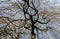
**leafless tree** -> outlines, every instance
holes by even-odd
[[[58,35],[55,35],[56,33],[59,33],[59,31],[58,30],[60,30],[59,27],[57,27],[58,26],[60,25],[58,23],[56,23],[59,19],[56,19],[57,16],[59,16],[60,14],[58,13],[58,14],[54,12],[47,11],[49,10],[47,6],[48,6],[49,2],[48,0],[45,1],[45,0],[2,0],[0,1],[0,5],[2,5],[0,6],[0,39],[52,39],[49,37],[50,36],[49,31],[51,33],[50,31],[52,31],[55,37],[57,36],[59,37]],[[55,10],[55,8],[51,8]],[[22,16],[20,14],[23,14]],[[20,18],[19,16],[21,16]],[[56,27],[54,25],[56,25]],[[58,39],[57,37],[56,39]],[[55,39],[55,38],[52,38]],[[4,4],[6,4],[4,5]],[[48,32],[48,34],[47,33]],[[42,8],[43,7],[43,8]],[[51,13],[52,13],[52,14]],[[18,14],[18,15],[17,15]],[[59,14],[59,15],[58,14]],[[23,18],[22,17],[23,17]],[[56,21],[56,22],[55,22]],[[54,23],[55,23],[55,24]],[[51,26],[50,26],[51,25]],[[56,27],[57,27],[57,28]],[[51,35],[52,36],[52,35]]]
[[[35,35],[35,30],[34,32],[35,28],[38,34],[38,30],[42,30],[43,32],[43,30],[47,31],[48,29],[49,28],[45,29],[40,29],[36,26],[35,25],[37,22],[41,24],[46,24],[51,20],[49,20],[46,22],[37,21],[39,20],[39,18],[38,9],[37,9],[40,5],[40,1],[38,0],[39,4],[39,5],[36,6],[35,4],[35,0],[23,0],[24,2],[23,7],[22,11],[23,10],[26,20],[26,21],[30,20],[31,22],[31,27],[30,25],[31,29],[31,36],[32,38],[30,39],[35,39],[36,38],[36,34],[38,38],[39,39],[38,35],[36,33]],[[46,18],[44,14],[42,18],[45,20]],[[28,19],[26,15],[28,15],[29,18]],[[30,28],[28,27],[24,27],[28,29]]]
[[[44,22],[41,21],[39,21],[39,14],[38,14],[39,10],[38,10],[38,7],[40,6],[40,2],[41,0],[22,0],[23,3],[22,3],[17,0],[16,0],[17,2],[15,2],[13,3],[13,2],[11,2],[12,3],[12,6],[10,7],[10,5],[8,7],[6,6],[7,8],[4,8],[0,10],[8,9],[7,10],[12,10],[12,9],[10,9],[12,7],[13,8],[15,6],[15,8],[17,7],[18,8],[21,9],[22,12],[24,13],[24,17],[25,17],[25,19],[12,19],[10,17],[0,16],[1,19],[7,24],[5,24],[4,28],[3,28],[4,30],[1,30],[1,33],[0,34],[2,34],[3,33],[3,35],[5,35],[8,34],[8,37],[10,35],[13,37],[11,39],[18,39],[19,36],[18,34],[22,33],[22,31],[21,32],[15,32],[17,30],[15,29],[15,25],[16,27],[21,28],[21,27],[24,27],[25,29],[27,29],[31,31],[31,39],[35,39],[38,38],[38,39],[41,39],[39,38],[38,34],[39,33],[38,30],[40,30],[40,31],[47,31],[48,30],[48,28],[45,29],[41,29],[39,28],[35,25],[36,23],[40,23],[40,24],[47,24],[51,20],[49,20],[45,22],[46,19],[45,14],[43,14],[42,18],[44,20]],[[3,13],[3,14],[7,14],[12,16],[15,16],[17,14],[17,12],[19,12],[20,10],[17,10],[16,12],[14,12],[14,14],[13,13],[12,14],[7,12],[7,13]],[[15,33],[18,33],[17,36],[15,36]],[[13,25],[14,27],[13,28],[11,26]],[[37,33],[34,32],[36,31]],[[38,4],[36,4],[38,2]],[[27,24],[27,26],[25,26]],[[36,2],[36,1],[38,1]],[[24,23],[24,25],[23,24]],[[28,25],[30,25],[28,26]],[[3,1],[2,1],[3,2]],[[14,10],[15,10],[15,9]],[[18,21],[19,21],[19,22]],[[11,28],[10,28],[11,27]],[[13,28],[14,28],[14,29]],[[13,34],[13,35],[12,35]]]

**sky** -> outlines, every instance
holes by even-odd
[[[49,0],[52,2],[60,2],[60,0]]]

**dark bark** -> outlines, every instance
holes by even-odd
[[[34,29],[40,30],[42,29],[40,29],[33,25],[38,22],[41,24],[47,24],[48,22],[45,23],[45,22],[38,21],[39,18],[38,11],[35,7],[33,1],[34,0],[32,0],[31,4],[32,2],[32,6],[30,6],[29,1],[30,0],[23,0],[24,2],[23,9],[24,15],[26,19],[26,21],[29,20],[31,20],[32,25],[30,26],[32,27],[31,32],[32,36],[33,36],[37,35],[34,33]],[[35,14],[33,15],[29,14],[31,12],[28,12],[28,9],[30,8],[35,11]],[[36,16],[37,14],[37,19],[35,20],[33,20],[33,16]],[[28,19],[26,18],[26,14],[30,15],[28,16],[31,18]],[[28,29],[28,27],[24,27],[27,29]]]

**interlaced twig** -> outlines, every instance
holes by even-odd
[[[36,34],[34,33],[34,29],[43,30],[41,29],[40,29],[35,26],[33,25],[38,22],[38,23],[43,24],[47,24],[49,22],[44,22],[38,21],[39,17],[38,13],[38,9],[36,9],[34,4],[33,1],[34,0],[32,0],[31,4],[32,2],[32,7],[29,3],[29,0],[23,0],[24,2],[23,9],[24,15],[26,19],[26,21],[29,20],[31,20],[32,25],[30,26],[32,27],[31,32],[33,38]],[[28,12],[28,9],[30,8],[35,11],[35,14],[33,15],[29,14],[31,12]],[[33,20],[33,16],[36,16],[37,14],[37,19],[35,20]],[[27,19],[26,14],[30,15],[28,16],[31,18]],[[48,30],[48,28],[46,29],[42,29],[44,30]],[[49,21],[50,21],[50,20],[49,19]],[[25,26],[25,28],[26,28],[26,27]],[[28,28],[27,27],[27,29],[28,29]]]

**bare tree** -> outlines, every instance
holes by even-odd
[[[1,0],[0,3],[0,39],[53,39],[51,38],[56,39],[60,39],[59,37],[60,37],[58,33],[60,33],[59,24],[60,22],[59,21],[60,19],[56,19],[59,17],[60,17],[60,13],[58,13],[58,14],[52,11],[53,12],[47,11],[49,10],[48,5],[50,3],[49,0]],[[55,7],[51,8],[54,10],[55,10]]]
[[[38,10],[35,5],[34,2],[36,1],[34,0],[29,1],[31,0],[23,0],[24,2],[23,7],[23,11],[27,22],[29,19],[31,22],[31,27],[30,25],[31,29],[31,36],[32,38],[30,39],[35,39],[36,38],[36,34],[38,38],[39,39],[38,35],[37,35],[34,30],[36,29],[36,30],[38,34],[38,30],[42,30],[43,32],[43,30],[47,31],[48,29],[49,28],[45,29],[40,29],[36,26],[35,25],[37,22],[41,24],[46,24],[51,20],[49,20],[46,22],[37,21],[39,20]],[[43,17],[42,17],[45,21],[46,18],[44,14],[43,13]],[[26,15],[30,16],[29,17],[28,19]],[[28,29],[30,27],[24,27]],[[36,6],[39,7],[39,6],[40,5]],[[39,0],[38,1],[39,3]],[[30,4],[30,2],[31,2],[31,3]],[[30,11],[30,9],[31,9],[31,10]],[[31,13],[31,11],[32,11],[32,12]]]

